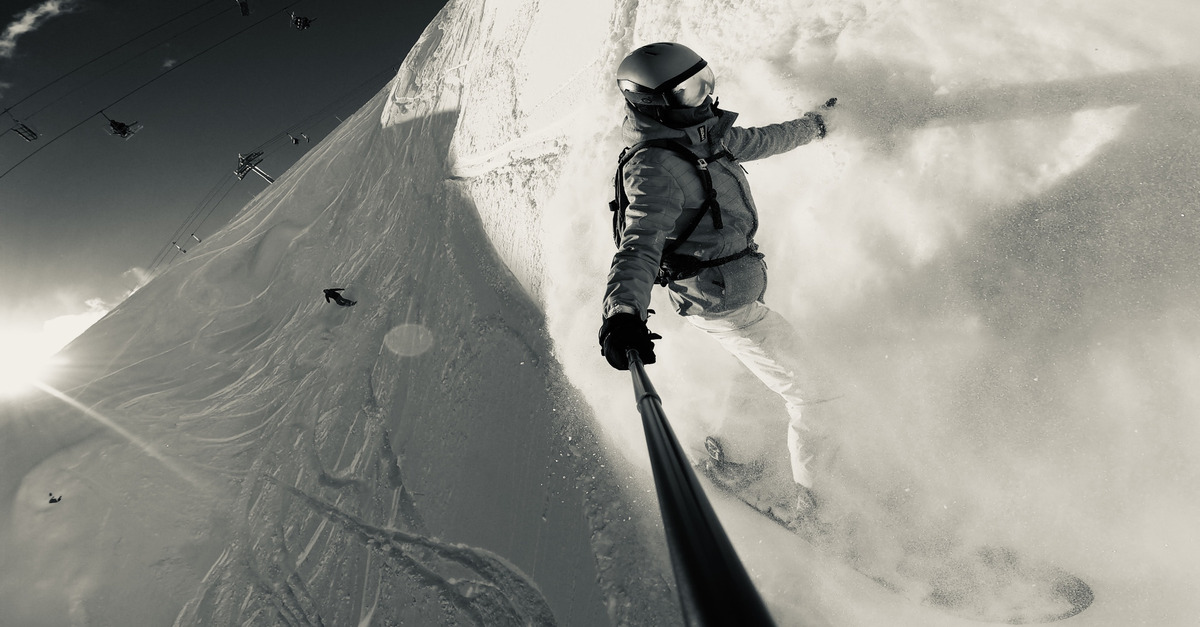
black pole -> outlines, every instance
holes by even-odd
[[[660,508],[685,623],[690,626],[709,627],[721,625],[758,626],[775,625],[719,522],[662,410],[661,400],[647,376],[637,351],[630,348],[627,352],[638,408],[642,416]]]

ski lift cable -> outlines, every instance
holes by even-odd
[[[179,245],[179,239],[185,239],[180,236],[174,237],[169,245],[165,245],[152,265],[148,274],[154,275],[160,265],[165,262],[168,268],[180,254],[185,254],[187,251]],[[207,213],[197,226],[197,230],[212,212],[224,199],[232,189],[233,185],[230,185],[217,201],[211,205]],[[201,239],[193,232],[190,236],[199,243]],[[185,232],[189,229],[184,228],[181,232]]]
[[[272,17],[286,10],[299,3],[297,0],[276,11],[264,18],[232,34],[175,65],[140,85],[114,101],[101,108],[101,111],[111,108],[117,104],[190,62],[243,33],[265,22]],[[39,147],[0,174],[0,179],[2,179],[25,162],[98,114],[98,112],[89,116]]]
[[[188,231],[196,211],[202,211],[207,204],[208,208],[203,216],[191,231],[199,230],[232,190],[234,180],[225,178],[228,183],[220,198],[210,205],[208,200],[223,186],[219,183],[199,205],[197,210],[190,214],[183,224],[173,235],[173,241],[178,241],[182,234]],[[309,124],[312,120],[326,115],[337,106],[375,80],[381,75],[398,69],[396,65],[392,65],[372,75],[351,89],[344,91],[340,97],[288,128],[293,129],[300,125]],[[272,139],[256,148],[250,152],[256,152],[276,141]],[[279,138],[286,137],[288,133],[284,132],[276,136]],[[172,247],[166,245],[165,252],[170,253]]]
[[[381,71],[374,73],[352,88],[342,91],[342,94],[315,112],[287,127],[288,128],[253,149],[257,151],[264,148],[269,144],[280,141],[292,131],[298,131],[304,127],[315,123],[318,119],[323,118],[349,98],[385,74],[396,70],[396,65],[390,65]]]
[[[189,231],[189,225],[196,224],[196,226],[190,229],[193,233],[203,224],[203,220],[207,219],[207,215],[197,224],[196,219],[208,208],[208,215],[225,198],[232,189],[233,185],[228,176],[223,175],[220,179],[209,191],[202,200],[189,214],[181,224],[174,232],[171,237],[172,242],[176,242]],[[164,245],[151,263],[149,271],[152,275],[159,265],[166,260],[167,255],[172,254],[172,245]],[[220,198],[213,204],[212,200],[220,192]],[[221,194],[222,187],[226,188]]]
[[[27,116],[31,118],[69,96],[94,84],[118,69],[189,32],[198,28],[232,10],[233,6],[220,11],[157,43],[113,66],[97,75],[89,81],[70,90],[43,105]]]
[[[264,151],[273,144],[283,141],[291,132],[315,123],[318,119],[323,118],[355,94],[363,89],[383,75],[398,70],[398,66],[393,64],[369,77],[355,86],[345,91],[336,99],[328,103],[324,107],[287,127],[285,131],[279,133],[255,147],[250,152]]]
[[[236,181],[232,178],[225,174],[211,192],[182,225],[176,236],[181,238],[184,232],[195,232],[201,228],[208,217],[223,201],[236,185]]]
[[[200,229],[207,220],[216,209],[232,191],[234,186],[233,179],[227,179],[230,183],[226,189],[216,201],[212,203],[208,210],[192,230],[193,232]]]
[[[228,36],[214,44],[180,62],[163,72],[148,80],[103,108],[108,109],[162,78],[193,60],[212,50],[230,40],[263,23],[272,17],[298,4],[300,0],[297,0],[272,13],[260,20]]]
[[[51,145],[75,129],[81,126],[94,118],[100,112],[97,112],[82,120],[40,146],[0,174],[0,180],[32,157]]]
[[[177,242],[190,230],[193,234],[203,226],[232,190],[235,183],[233,179],[223,175],[209,190],[196,206],[184,219],[171,236],[169,245],[165,243],[149,264],[149,272],[152,276],[164,262],[169,266],[182,253],[182,249],[177,249]],[[385,73],[394,72],[399,68],[395,65],[390,66],[372,75],[352,88],[343,92],[343,95],[289,127],[289,130],[308,124],[323,116]],[[273,139],[253,151],[270,144]],[[286,136],[288,132],[283,132],[278,137]],[[220,197],[212,201],[220,193]]]
[[[181,225],[177,227],[171,236],[171,240],[176,240],[186,231],[189,224],[194,221],[220,189],[225,182],[227,177],[222,176],[209,190],[199,204],[192,209]],[[151,274],[165,256],[170,250],[170,246],[164,245],[162,249],[156,254],[149,266]]]
[[[171,236],[171,244],[165,244],[149,265],[151,274],[164,262],[170,263],[166,258],[171,255],[171,260],[178,256],[174,243],[190,230],[193,234],[203,226],[232,190],[235,180],[222,176],[183,221]],[[317,119],[326,115],[335,108],[384,74],[397,71],[399,66],[392,64],[344,92],[336,99],[330,102],[320,109],[288,127],[289,131],[313,123]],[[285,131],[250,151],[257,152],[275,143],[289,134]],[[221,196],[215,202],[211,201],[219,192]]]
[[[171,236],[172,244],[165,244],[151,264],[149,271],[152,275],[165,260],[169,266],[178,255],[172,249],[176,247],[176,242],[183,238],[184,233],[192,231],[192,237],[196,237],[194,234],[203,224],[233,189],[235,181],[227,176],[222,176],[220,180],[212,187],[205,197],[187,217]],[[213,201],[211,200],[220,192],[220,197]],[[171,256],[170,260],[166,259],[169,254]]]
[[[95,57],[49,82],[28,94],[18,101],[7,108],[11,109],[18,106],[39,93],[71,75],[146,36],[198,10],[218,1],[216,0],[208,0],[208,1],[184,12],[156,26]]]
[[[366,88],[370,87],[381,76],[388,74],[393,74],[400,69],[398,65],[393,64],[370,76],[359,83],[355,86],[343,92],[342,96],[328,104],[320,110],[299,121],[288,128],[288,130],[298,130],[301,126],[313,123],[318,118],[325,116],[352,96]]]
[[[176,228],[170,239],[177,242],[187,230],[187,226],[199,216],[208,200],[206,198],[205,203],[193,209],[182,224]],[[170,247],[165,245],[156,256],[155,260],[151,265],[152,269],[162,260],[158,257],[170,252]],[[209,200],[215,194],[210,193]]]

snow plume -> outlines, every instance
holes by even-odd
[[[18,38],[39,28],[49,19],[71,10],[74,4],[72,0],[45,0],[44,2],[19,14],[14,15],[14,21],[9,24],[0,35],[0,58],[11,58],[14,54]]]
[[[741,113],[741,125],[762,125],[794,117],[833,96],[840,98],[828,140],[747,167],[762,220],[759,240],[771,271],[766,301],[795,324],[843,397],[811,413],[840,449],[822,486],[834,507],[865,522],[880,547],[946,541],[1005,542],[1099,581],[1149,594],[1197,572],[1148,540],[1157,534],[1194,557],[1200,551],[1186,529],[1196,505],[1184,496],[1200,475],[1184,446],[1196,440],[1200,398],[1187,380],[1195,371],[1200,284],[1194,279],[1197,189],[1188,165],[1200,161],[1196,92],[1200,47],[1189,37],[1199,22],[1192,2],[1169,2],[1151,14],[1125,3],[1057,3],[1033,13],[1001,3],[762,2],[615,3],[581,14],[542,5],[535,16],[521,3],[491,9],[496,26],[532,20],[514,41],[488,44],[487,53],[461,70],[464,118],[453,141],[456,166],[506,264],[547,309],[557,354],[574,383],[586,393],[606,431],[644,472],[645,452],[625,373],[608,372],[598,355],[599,300],[612,251],[606,210],[623,106],[610,74],[625,53],[647,42],[680,40],[706,57],[715,71],[721,106]],[[784,456],[782,405],[717,346],[674,316],[659,293],[650,327],[663,336],[651,374],[681,439],[696,452],[705,433],[721,433],[740,451],[776,459]],[[783,581],[770,581],[776,609],[802,623],[805,603],[848,610],[844,601]],[[753,566],[804,582],[802,550],[789,569],[750,542],[741,544]],[[1139,620],[1131,596],[1128,608],[1089,620],[1107,626]],[[1128,580],[1120,565],[1152,559],[1160,572]],[[1162,615],[1189,616],[1189,600]],[[520,244],[527,233],[540,233],[541,246]],[[1104,557],[1092,550],[1097,544],[1122,548]]]

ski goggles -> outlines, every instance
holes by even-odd
[[[666,81],[652,91],[630,80],[618,80],[618,86],[631,103],[644,105],[689,108],[701,105],[707,97],[712,96],[715,86],[715,77],[712,69],[702,60],[695,65],[673,78]]]
[[[669,97],[677,103],[673,106],[688,107],[701,106],[707,97],[713,94],[715,86],[715,77],[711,68],[706,65],[701,70],[685,80],[673,89]]]

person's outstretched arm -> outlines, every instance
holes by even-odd
[[[764,158],[785,152],[824,137],[827,129],[825,117],[836,102],[836,99],[831,99],[816,111],[810,111],[798,118],[786,122],[760,127],[731,127],[724,136],[724,146],[740,161],[749,161]]]

